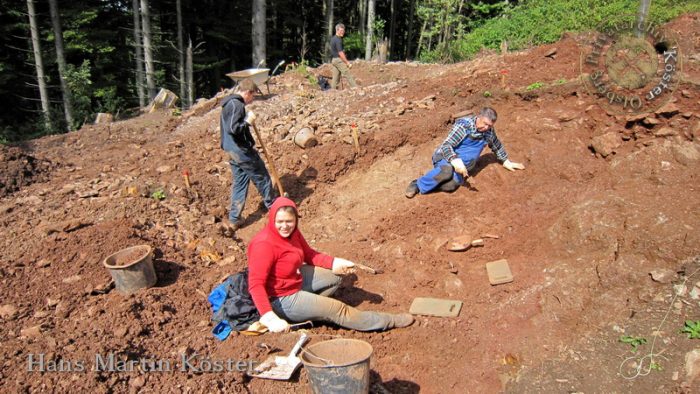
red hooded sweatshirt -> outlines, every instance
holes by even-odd
[[[256,306],[261,316],[272,310],[269,297],[279,297],[293,294],[302,289],[302,277],[299,270],[303,263],[330,269],[332,268],[333,257],[317,252],[309,246],[300,231],[298,223],[296,227],[289,237],[285,238],[280,235],[274,224],[277,211],[284,206],[296,207],[293,201],[284,197],[279,197],[274,202],[269,211],[268,225],[251,240],[247,251],[249,270],[249,291]]]

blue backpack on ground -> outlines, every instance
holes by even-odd
[[[225,340],[233,330],[239,331],[247,329],[255,321],[259,320],[260,316],[253,302],[248,290],[248,271],[246,269],[238,273],[230,276],[221,284],[215,287],[207,298],[211,305],[213,314],[212,321],[216,324],[211,333],[220,340]]]
[[[318,79],[318,83],[322,91],[328,90],[332,88],[331,87],[328,81],[328,79],[323,76],[319,76]]]

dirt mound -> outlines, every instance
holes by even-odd
[[[49,161],[40,159],[28,154],[20,148],[0,145],[0,198],[4,197],[17,191],[26,186],[36,182],[42,182],[48,179],[52,166]]]

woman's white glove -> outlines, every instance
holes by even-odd
[[[511,162],[511,161],[507,159],[503,164],[504,165],[502,166],[511,171],[515,171],[516,169],[523,170],[525,169],[524,165],[520,164],[522,163]]]
[[[453,167],[455,171],[463,177],[465,178],[469,177],[467,169],[462,160],[462,159],[458,158],[454,158],[450,163]]]
[[[252,111],[247,111],[246,114],[244,121],[248,124],[250,125],[254,125],[256,120],[256,116],[254,112]]]
[[[337,275],[353,273],[354,271],[355,264],[348,260],[340,258],[334,258],[332,265],[332,272]]]
[[[273,311],[269,311],[263,315],[260,319],[260,323],[266,326],[270,332],[278,333],[281,332],[285,332],[290,329],[290,325],[284,320],[278,317]]]

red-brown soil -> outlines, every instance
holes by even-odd
[[[0,145],[0,197],[4,197],[17,191],[21,188],[35,182],[41,182],[49,179],[49,173],[51,169],[51,163],[39,160],[17,147],[8,147]]]
[[[371,366],[372,393],[592,392],[692,392],[700,387],[700,379],[687,376],[685,354],[700,347],[700,342],[679,333],[686,320],[700,320],[700,230],[700,88],[700,15],[685,15],[669,25],[684,38],[684,80],[671,99],[679,111],[671,115],[649,115],[655,126],[604,111],[578,81],[578,63],[584,37],[567,36],[557,43],[505,56],[487,55],[456,65],[383,64],[357,62],[353,69],[361,88],[323,93],[292,71],[272,80],[271,93],[251,104],[285,188],[300,207],[302,231],[316,249],[384,270],[377,276],[361,272],[347,277],[338,298],[359,308],[391,312],[407,311],[415,296],[463,300],[461,315],[454,319],[419,317],[412,327],[379,333],[360,333],[320,324],[310,330],[314,342],[337,336],[365,340],[374,347]],[[3,171],[3,184],[15,184],[0,194],[0,315],[0,386],[3,392],[310,392],[305,369],[288,383],[250,379],[241,372],[180,371],[182,356],[205,368],[207,360],[263,361],[272,349],[286,354],[299,334],[233,335],[221,343],[211,335],[210,308],[205,296],[225,277],[246,267],[245,245],[266,223],[257,192],[252,188],[245,210],[245,226],[231,239],[220,233],[220,222],[227,214],[231,177],[225,153],[220,150],[216,98],[179,117],[164,111],[106,125],[87,126],[78,132],[29,141],[21,154],[53,165],[49,178],[24,181],[26,170]],[[524,163],[525,171],[507,172],[486,149],[474,174],[477,189],[404,198],[407,183],[430,168],[430,155],[451,127],[452,115],[486,105],[498,109],[497,132],[513,161]],[[120,249],[146,243],[155,249],[156,286],[126,297],[113,290],[102,259]],[[173,371],[94,371],[96,354],[106,360],[111,353],[118,360],[169,360]],[[507,258],[515,280],[509,284],[490,286],[484,263]],[[646,375],[626,380],[632,361],[620,366],[629,356],[643,357],[653,351],[658,366]],[[451,237],[496,234],[482,246],[458,253],[445,250]],[[303,151],[292,143],[294,132],[306,125],[313,127],[321,144]],[[590,149],[592,139],[613,132],[616,152],[604,158]],[[27,370],[43,353],[45,362],[63,363],[63,372]],[[623,335],[646,338],[636,353],[618,339]],[[669,269],[671,278],[664,284],[651,279],[651,270]],[[361,148],[355,153],[350,125],[357,124]],[[500,89],[500,73],[509,69],[507,89]],[[188,169],[192,188],[186,189],[182,172]],[[538,81],[545,87],[529,92],[524,88]],[[167,196],[159,201],[150,196],[159,189]],[[555,58],[544,56],[556,46]]]

